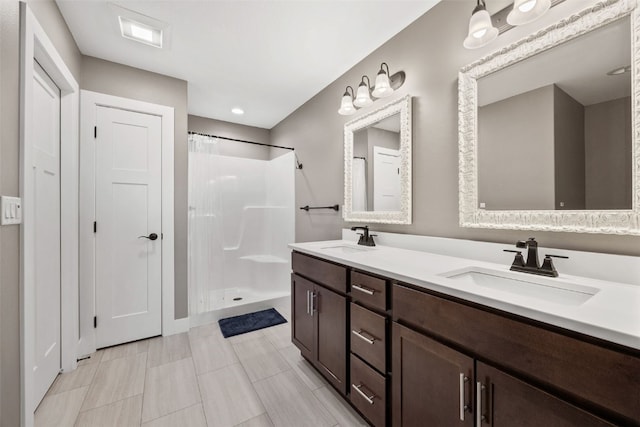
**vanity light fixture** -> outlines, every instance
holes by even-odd
[[[163,30],[155,28],[145,24],[120,16],[118,16],[122,37],[155,47],[159,48],[163,48]]]
[[[373,100],[371,99],[370,92],[370,81],[367,75],[363,75],[357,91],[355,100],[353,102],[354,106],[361,108],[369,106],[373,104]],[[365,79],[368,81],[365,83]]]
[[[364,74],[355,94],[352,86],[347,86],[342,98],[340,107],[338,111],[339,115],[352,115],[360,108],[366,107],[372,105],[375,101],[370,97],[379,98],[383,98],[388,97],[404,84],[406,77],[405,71],[399,71],[391,75],[388,64],[383,62],[377,75],[373,91],[370,85],[370,79]]]
[[[342,98],[340,109],[337,111],[341,115],[350,115],[354,114],[357,110],[353,104],[354,92],[352,86],[347,86]],[[349,88],[352,91],[349,94]]]
[[[468,35],[465,39],[463,44],[466,49],[474,49],[482,47],[493,41],[497,37],[499,32],[498,29],[493,26],[491,17],[486,8],[485,0],[477,0],[477,4],[472,13],[469,23],[469,30]]]
[[[547,12],[551,6],[551,0],[515,0],[513,10],[507,15],[507,23],[514,26],[523,25],[535,21]]]

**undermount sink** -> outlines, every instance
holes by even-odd
[[[501,271],[478,267],[470,267],[445,273],[441,275],[443,276],[471,286],[483,287],[560,304],[577,306],[583,304],[601,290],[597,288],[566,282],[556,278],[549,278],[531,275],[531,277],[525,273],[516,273],[509,271]]]
[[[339,244],[320,248],[322,250],[334,251],[339,252],[350,254],[356,253],[360,253],[375,250],[375,248],[373,247],[360,246],[347,244]]]

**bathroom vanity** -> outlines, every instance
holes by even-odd
[[[560,274],[560,278],[543,278],[507,271],[510,266],[385,246],[366,248],[344,240],[292,244],[292,338],[302,354],[373,426],[516,426],[520,425],[579,426],[640,426],[640,287]]]

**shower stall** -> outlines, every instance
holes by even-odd
[[[188,217],[189,301],[190,315],[195,323],[202,323],[222,317],[264,308],[290,294],[290,252],[286,244],[294,242],[294,185],[295,157],[294,152],[267,146],[250,145],[197,134],[189,134],[189,213]]]

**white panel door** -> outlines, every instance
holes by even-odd
[[[373,173],[374,177],[373,190],[374,203],[373,207],[374,211],[401,211],[400,195],[401,191],[400,182],[400,151],[377,146],[373,146],[374,162],[374,169]]]
[[[161,117],[106,107],[97,107],[96,170],[96,314],[97,318],[96,341],[97,349],[161,334]]]
[[[33,118],[37,125],[33,130],[33,159],[32,170],[35,187],[35,194],[32,207],[34,211],[35,229],[33,246],[35,250],[35,315],[36,319],[34,381],[34,401],[37,406],[58,374],[61,366],[61,353],[60,270],[60,90],[36,61],[34,65]]]

